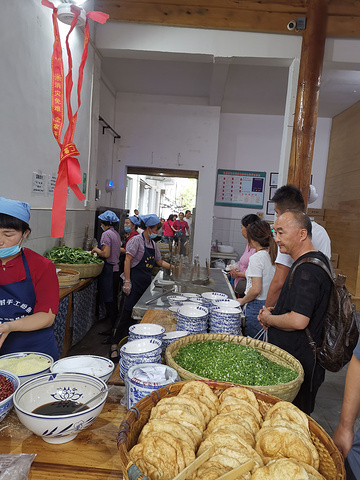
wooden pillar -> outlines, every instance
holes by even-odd
[[[298,85],[292,140],[288,176],[288,183],[293,184],[301,190],[307,207],[307,203],[310,181],[317,120],[318,107],[321,78],[326,36],[328,0],[309,0],[307,23],[303,36]]]

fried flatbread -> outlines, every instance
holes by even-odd
[[[229,396],[232,396],[247,401],[256,408],[259,409],[258,402],[256,397],[254,393],[250,390],[244,387],[239,386],[237,387],[230,387],[223,391],[219,398],[221,404],[223,400]]]
[[[244,426],[245,422],[242,424],[237,424],[221,425],[213,429],[212,432],[205,431],[203,435],[203,440],[206,440],[210,434],[215,432],[234,433],[238,435],[252,447],[256,446],[255,445],[255,440],[254,435],[250,432],[249,427]]]
[[[147,424],[145,424],[139,436],[138,441],[139,443],[149,434],[153,432],[158,433],[166,432],[171,434],[180,439],[186,441],[194,451],[197,446],[197,442],[194,436],[189,429],[185,428],[181,425],[175,421],[167,420],[162,418],[150,420]]]
[[[256,422],[253,417],[251,418],[246,418],[242,416],[240,412],[232,412],[220,414],[213,418],[210,422],[207,427],[206,432],[210,433],[219,426],[238,424],[242,425],[249,430],[252,435],[255,435],[259,428]]]
[[[216,408],[218,408],[219,402],[218,398],[212,390],[206,383],[199,381],[190,381],[186,382],[179,393],[179,395],[196,393],[196,394],[205,396],[212,401]]]
[[[220,405],[219,409],[219,413],[224,413],[239,409],[245,410],[253,414],[257,420],[260,425],[262,422],[262,417],[259,411],[258,405],[256,408],[246,400],[241,399],[231,396],[227,396],[229,397],[224,398]]]
[[[167,404],[161,404],[163,405],[158,405],[152,409],[150,419],[166,417],[167,418],[174,418],[179,420],[183,420],[194,425],[202,432],[204,429],[204,424],[203,420],[198,417],[186,404],[181,405],[179,404],[175,405]]]
[[[277,427],[269,427],[261,429],[256,436],[256,442],[255,449],[262,458],[265,464],[269,462],[270,460],[283,457],[296,459],[312,466],[317,470],[319,466],[319,455],[311,440],[309,440],[306,436],[286,427],[279,426]]]
[[[164,405],[173,405],[175,409],[177,405],[186,405],[190,411],[191,410],[194,415],[198,416],[202,424],[203,429],[205,429],[208,422],[205,422],[205,418],[202,409],[204,408],[202,404],[195,399],[188,395],[183,394],[180,398],[179,396],[170,397],[166,397],[160,400],[154,408],[160,407]]]

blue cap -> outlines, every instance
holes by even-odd
[[[0,197],[0,213],[6,214],[21,220],[28,224],[30,220],[30,204],[24,202],[3,198],[5,197]]]
[[[159,217],[155,214],[150,214],[146,215],[143,215],[139,216],[140,220],[144,223],[146,227],[151,227],[156,225],[159,223],[161,223]]]
[[[136,216],[132,216],[128,217],[131,222],[135,225],[140,225],[140,221],[138,217]]]
[[[109,210],[106,211],[98,216],[99,219],[101,220],[110,222],[115,223],[119,222],[119,218],[117,216],[113,211]]]

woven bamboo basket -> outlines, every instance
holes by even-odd
[[[99,276],[102,271],[104,264],[104,262],[101,263],[79,264],[66,264],[56,263],[55,266],[56,268],[77,270],[80,274],[80,278],[87,278]]]
[[[59,287],[67,287],[76,285],[79,283],[80,273],[78,270],[68,269],[64,269],[62,268],[57,274],[59,283]]]
[[[274,345],[247,337],[235,335],[219,334],[198,334],[181,338],[171,343],[167,348],[165,354],[165,358],[166,364],[177,371],[182,380],[219,380],[215,378],[211,379],[205,378],[188,371],[178,365],[174,359],[180,348],[190,343],[209,340],[216,341],[225,341],[235,343],[244,346],[252,346],[271,361],[275,362],[297,372],[298,376],[293,380],[287,383],[267,386],[263,386],[251,385],[251,387],[264,392],[275,396],[286,401],[292,402],[296,396],[304,379],[304,372],[301,363],[295,358],[287,352]]]
[[[177,382],[161,388],[144,397],[133,407],[129,410],[125,418],[121,424],[117,438],[117,442],[122,468],[122,472],[125,480],[139,480],[148,478],[139,469],[136,464],[132,463],[128,453],[137,442],[138,437],[143,427],[147,422],[149,418],[151,410],[162,398],[174,396],[178,394],[185,382]],[[345,470],[342,456],[329,436],[311,417],[308,417],[311,436],[313,442],[319,453],[320,463],[319,471],[324,476],[326,480],[346,480]],[[260,412],[264,415],[271,406],[280,400],[276,397],[252,388],[246,387],[253,391],[256,396],[259,403]],[[232,383],[210,381],[206,382],[214,391],[218,395],[227,388],[236,385]]]

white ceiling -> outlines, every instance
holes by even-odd
[[[203,104],[220,106],[223,113],[283,115],[285,108],[288,74],[288,66],[278,61],[276,66],[268,64],[256,65],[251,64],[251,59],[248,59],[248,64],[229,64],[222,60],[212,63],[203,59],[196,61],[182,57],[178,59],[155,59],[107,57],[103,50],[102,70],[117,92],[173,96],[194,97]],[[360,100],[360,71],[329,69],[325,66],[323,72],[321,85],[318,116],[332,118]]]

